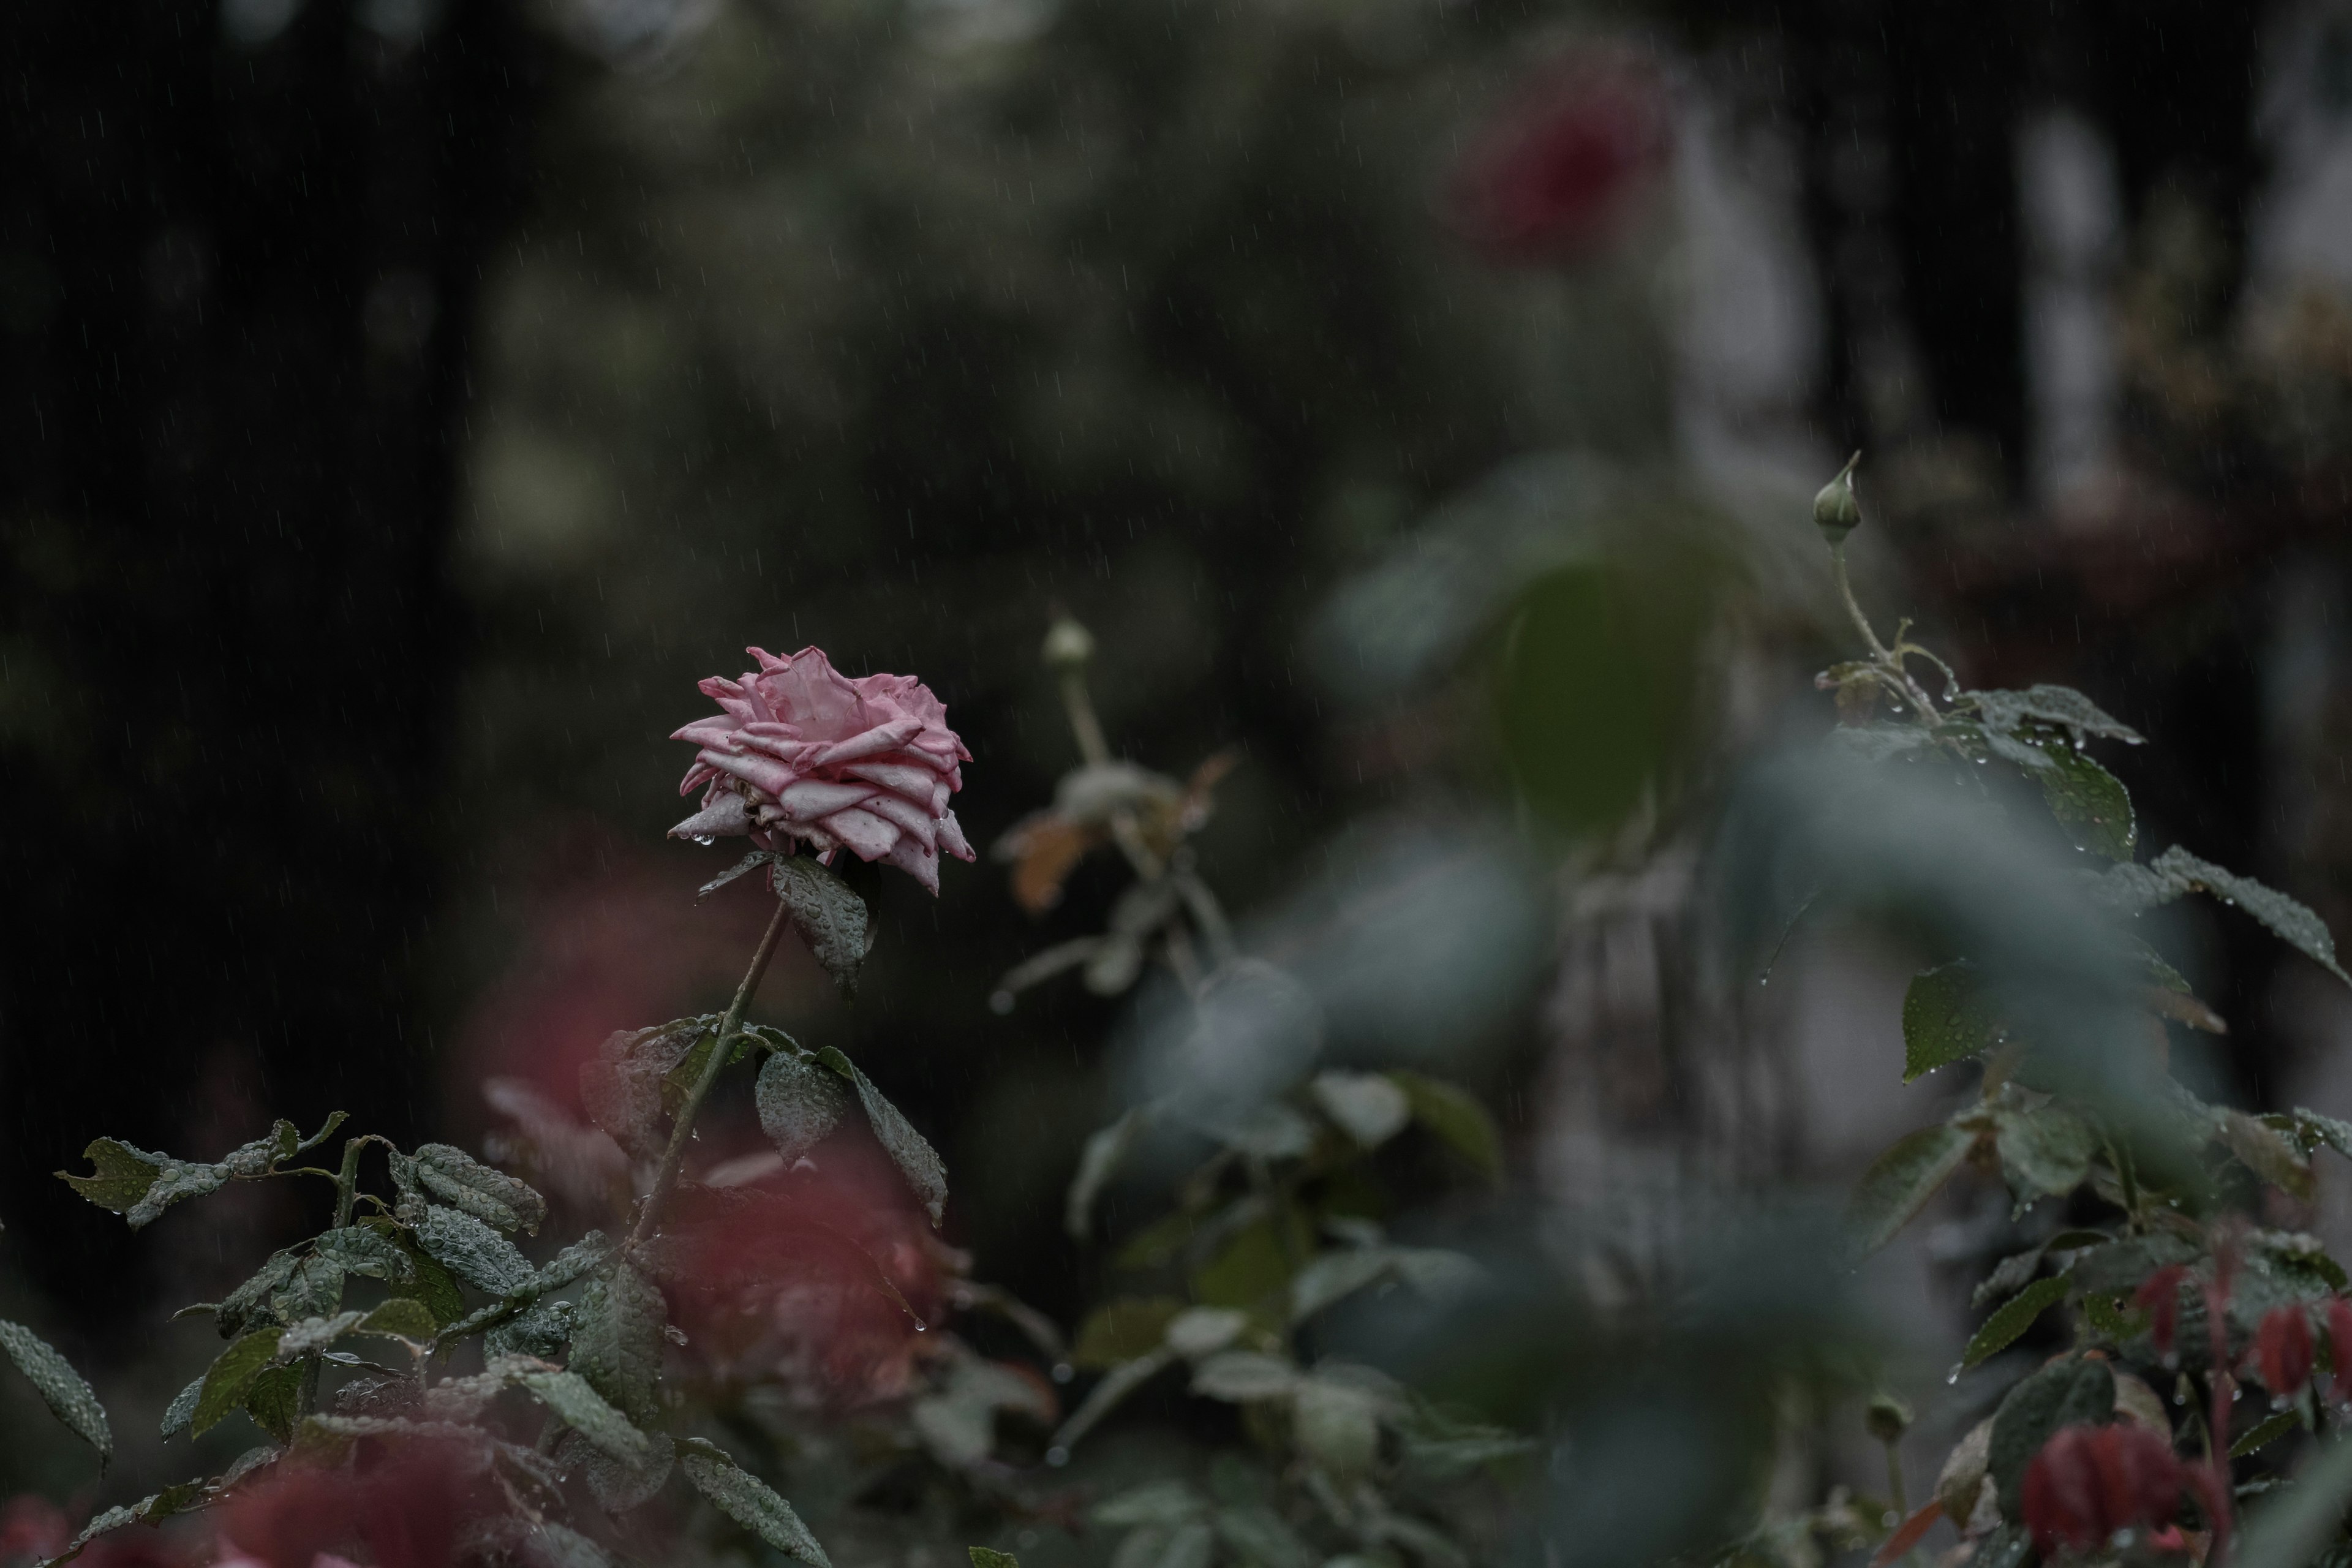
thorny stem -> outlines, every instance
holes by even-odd
[[[1832,578],[1854,626],[1860,631],[1872,653],[1872,665],[1883,675],[1894,682],[1921,715],[1923,722],[1932,729],[1940,726],[1943,719],[1924,689],[1911,678],[1897,653],[1885,645],[1872,627],[1853,590],[1845,559],[1843,542],[1830,545]]]
[[[758,946],[746,974],[720,1024],[709,1057],[677,1117],[653,1183],[640,1209],[627,1246],[633,1251],[646,1243],[655,1233],[662,1208],[678,1179],[697,1116],[728,1060],[751,998],[771,961],[787,921],[787,908],[781,900]]]

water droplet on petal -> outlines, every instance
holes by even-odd
[[[692,841],[701,847],[709,847],[714,845],[716,841],[715,836],[704,835],[694,835]]]

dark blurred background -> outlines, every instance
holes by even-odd
[[[126,1354],[156,1270],[216,1289],[244,1241],[220,1227],[149,1245],[48,1179],[98,1133],[208,1158],[267,1124],[349,1108],[395,1138],[478,1132],[480,1076],[520,1071],[558,1091],[598,1038],[723,996],[750,942],[741,905],[692,903],[712,855],[665,840],[698,677],[742,669],[747,642],[928,680],[975,754],[958,811],[984,847],[1074,761],[1037,641],[1057,604],[1097,629],[1103,716],[1118,749],[1172,773],[1238,747],[1203,864],[1236,908],[1274,897],[1351,816],[1423,798],[1429,763],[1475,747],[1349,710],[1304,645],[1334,587],[1386,556],[1435,507],[1522,455],[1573,449],[1690,488],[1730,517],[1798,530],[1813,485],[1866,447],[1864,573],[1986,682],[2069,679],[2165,745],[2121,761],[2157,847],[2176,840],[2346,912],[2342,513],[2352,358],[2352,13],[2332,0],[1487,4],[1483,0],[224,0],[119,5],[24,0],[5,14],[7,155],[0,164],[0,715],[9,927],[0,970],[0,1256],[82,1353]],[[1099,916],[1106,881],[1033,927],[988,864],[950,867],[936,906],[904,879],[866,878],[885,933],[854,1010],[787,965],[765,1005],[841,1039],[938,1139],[960,1176],[956,1239],[1048,1309],[1067,1313],[1080,1286],[1053,1221],[1080,1133],[1098,1117],[1108,1002],[1044,992],[1001,1017],[985,1002],[1004,967]],[[2205,993],[2244,1025],[2231,1065],[2242,1098],[2280,1096],[2336,1024],[2247,931],[2213,927]],[[1537,1085],[1558,1012],[1525,1018],[1506,1105],[1528,1146],[1548,1135]],[[1763,617],[1799,660],[1828,657],[1805,595],[1765,590]],[[245,1240],[290,1217],[249,1205]]]

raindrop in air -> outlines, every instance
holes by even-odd
[[[1072,1380],[1075,1374],[1075,1370],[1072,1364],[1066,1362],[1058,1362],[1051,1368],[1051,1376],[1055,1384],[1066,1384]]]
[[[1056,1445],[1048,1448],[1045,1457],[1046,1465],[1053,1468],[1063,1468],[1068,1463],[1069,1454],[1066,1447]]]
[[[1013,1011],[1015,1001],[1013,994],[1008,990],[1000,989],[992,993],[989,999],[989,1005],[992,1013],[1001,1016],[1007,1016]]]

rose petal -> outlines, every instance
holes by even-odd
[[[811,767],[833,767],[901,749],[905,742],[921,732],[920,721],[902,716],[851,738],[827,745],[807,759]]]
[[[803,778],[777,792],[778,803],[794,822],[814,821],[866,801],[877,793],[875,786],[862,783],[836,783]]]
[[[796,780],[797,774],[788,766],[761,753],[734,754],[707,749],[698,755],[710,766],[778,795]]]
[[[884,859],[886,863],[907,871],[936,897],[939,890],[939,855],[911,836],[902,837]]]
[[[863,809],[883,817],[930,849],[937,846],[937,821],[921,808],[902,797],[886,791],[877,794],[863,803]]]
[[[947,811],[940,817],[937,839],[940,847],[967,862],[975,861],[975,852],[965,837],[952,811]]]
[[[896,826],[866,810],[852,806],[824,817],[819,825],[827,829],[843,845],[869,861],[885,857],[900,840],[902,836]]]
[[[672,827],[667,836],[673,838],[704,838],[746,835],[752,830],[750,805],[740,794],[730,790],[719,794],[701,810]]]

